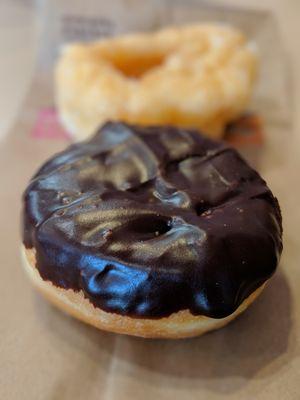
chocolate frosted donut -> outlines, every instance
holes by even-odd
[[[90,141],[72,145],[45,163],[32,179],[24,195],[24,246],[35,284],[47,285],[48,297],[69,293],[67,311],[101,328],[144,336],[176,337],[189,336],[208,330],[197,327],[197,322],[214,322],[209,329],[222,325],[245,308],[275,271],[282,248],[282,235],[281,216],[278,203],[263,179],[240,156],[236,151],[223,143],[210,140],[196,132],[165,126],[142,127],[116,123],[106,123]],[[101,321],[97,324],[87,317],[86,308],[81,316],[71,308],[80,301]],[[159,326],[160,321],[173,321],[180,316],[182,325],[187,315],[190,323],[182,329],[174,323],[171,331]],[[148,331],[142,329],[143,322],[149,327]],[[133,329],[126,329],[126,321],[131,325]]]

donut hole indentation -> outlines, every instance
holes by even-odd
[[[107,61],[117,70],[123,75],[128,78],[138,79],[143,77],[143,75],[160,66],[164,63],[165,56],[161,54],[153,53],[147,51],[142,53],[136,52],[125,51],[125,48],[124,51],[115,52],[106,56]]]
[[[160,216],[142,216],[129,222],[126,228],[128,235],[133,236],[139,240],[149,240],[160,236],[165,234],[172,229],[172,222],[171,218]]]
[[[210,204],[204,201],[199,201],[195,206],[195,210],[197,215],[200,216],[204,214],[209,212],[209,210],[213,207]]]

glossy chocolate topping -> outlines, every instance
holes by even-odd
[[[24,245],[36,249],[37,267],[42,278],[59,287],[82,290],[91,303],[107,311],[135,317],[162,317],[188,308],[193,314],[221,318],[233,313],[244,299],[272,275],[277,265],[282,248],[282,234],[280,210],[277,202],[261,177],[234,150],[223,143],[210,140],[195,132],[169,127],[140,127],[117,123],[107,123],[91,140],[73,145],[44,164],[31,181],[24,195]]]

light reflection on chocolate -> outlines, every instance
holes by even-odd
[[[233,313],[244,299],[274,273],[282,248],[282,234],[280,210],[277,202],[261,177],[234,150],[223,143],[210,140],[195,132],[171,127],[140,127],[117,123],[108,123],[89,141],[72,145],[45,163],[30,182],[24,194],[24,245],[36,249],[37,267],[42,278],[60,287],[83,291],[86,297],[96,306],[107,311],[135,317],[161,318],[179,310],[189,309],[193,314],[221,318]]]

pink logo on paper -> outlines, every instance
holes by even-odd
[[[71,137],[70,133],[65,130],[60,123],[57,112],[54,108],[46,108],[39,111],[37,117],[34,127],[32,131],[32,137],[39,139],[68,139]]]

